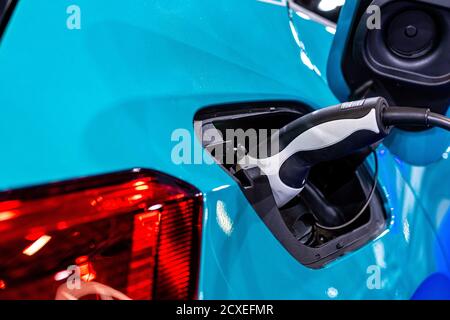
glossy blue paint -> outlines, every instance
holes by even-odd
[[[193,131],[193,116],[200,108],[212,104],[270,99],[294,99],[318,108],[338,102],[327,84],[326,74],[327,56],[333,37],[322,25],[300,17],[295,17],[291,28],[285,7],[255,0],[200,1],[173,0],[169,1],[137,0],[126,2],[78,0],[82,15],[82,30],[68,30],[65,25],[67,0],[21,0],[0,45],[0,144],[1,156],[0,185],[1,190],[138,167],[153,168],[183,179],[199,188],[205,195],[205,203],[199,297],[205,299],[223,298],[328,299],[330,292],[337,292],[336,298],[402,299],[411,297],[421,282],[431,274],[446,268],[448,251],[436,243],[436,232],[440,225],[430,219],[438,216],[446,222],[449,194],[443,187],[436,196],[432,192],[442,177],[448,177],[448,162],[440,161],[423,181],[425,190],[417,191],[415,167],[396,159],[385,146],[380,149],[380,183],[387,198],[386,207],[392,208],[388,231],[375,241],[319,270],[308,269],[292,258],[262,223],[234,181],[216,165],[199,164],[177,165],[171,162],[172,132],[181,127],[191,132],[193,146],[200,148]],[[381,289],[372,289],[367,285],[372,265],[380,269]]]
[[[349,34],[354,18],[354,14],[359,1],[360,0],[355,0],[353,1],[346,1],[341,10],[336,32],[329,55],[327,70],[328,70],[328,76],[330,87],[334,94],[338,97],[340,101],[347,101],[351,93],[341,68],[344,55],[344,51],[349,39]]]
[[[439,273],[435,273],[437,274],[433,274],[424,281],[413,295],[412,300],[450,300],[450,279],[446,275]]]

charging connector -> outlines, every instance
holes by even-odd
[[[242,159],[242,163],[259,167],[262,172],[267,175],[277,206],[282,207],[302,191],[305,186],[310,168],[319,163],[341,158],[366,147],[376,145],[389,135],[392,127],[401,126],[439,127],[450,131],[450,119],[424,108],[390,107],[385,99],[381,97],[376,97],[357,101],[347,102],[315,111],[291,122],[281,129],[278,134],[272,137],[273,141],[272,145],[280,144],[280,152],[267,158],[256,159],[248,155]]]

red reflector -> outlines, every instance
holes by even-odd
[[[195,297],[200,239],[202,199],[200,193],[193,187],[179,180],[154,171],[146,170],[133,171],[100,176],[0,193],[0,299],[148,299],[191,299]]]

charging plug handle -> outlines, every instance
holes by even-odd
[[[273,138],[272,144],[279,143],[280,152],[267,158],[259,159],[248,157],[251,163],[257,164],[263,173],[267,175],[278,207],[282,207],[302,191],[305,185],[310,168],[317,163],[334,160],[340,158],[381,141],[390,133],[392,127],[406,125],[427,127],[436,126],[450,131],[450,119],[424,108],[390,107],[385,99],[381,97],[376,97],[357,101],[347,102],[315,111],[291,122],[281,129]]]

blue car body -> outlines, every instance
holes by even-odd
[[[286,251],[260,219],[236,183],[220,166],[203,163],[177,165],[170,160],[174,143],[172,133],[180,127],[189,131],[192,145],[201,152],[201,146],[194,133],[193,119],[197,111],[209,105],[236,102],[268,100],[295,100],[315,108],[336,104],[345,94],[345,84],[338,90],[334,82],[344,81],[327,66],[332,46],[340,53],[334,39],[334,29],[294,12],[290,25],[285,0],[245,0],[185,1],[135,0],[131,1],[77,0],[76,4],[81,8],[81,30],[71,30],[66,27],[67,7],[73,4],[73,0],[20,0],[3,35],[0,46],[0,191],[139,167],[155,169],[179,178],[197,187],[204,195],[203,230],[198,298],[206,299],[409,299],[419,290],[415,297],[424,298],[421,290],[430,291],[428,283],[450,276],[450,195],[449,134],[434,130],[419,134],[397,132],[377,150],[380,160],[379,183],[386,199],[389,226],[383,234],[362,248],[336,260],[324,268],[315,270],[303,266]],[[373,288],[368,283],[374,266],[380,269],[381,287]]]

